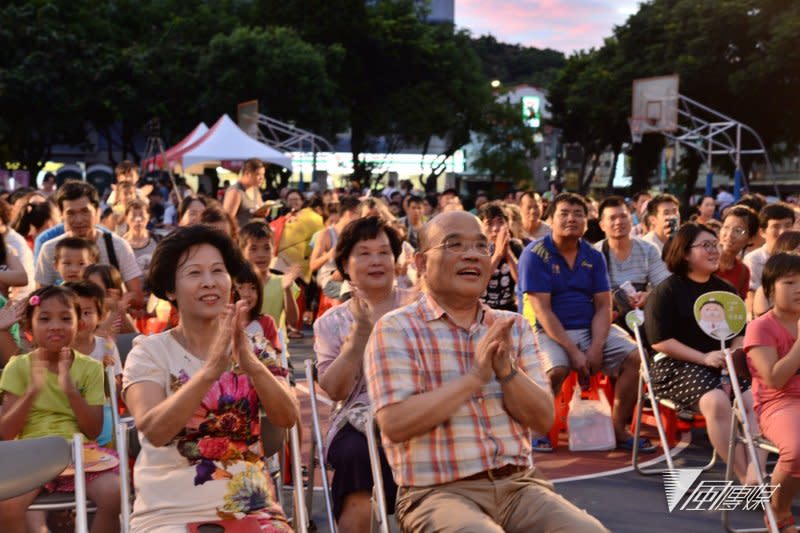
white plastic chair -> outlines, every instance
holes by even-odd
[[[313,494],[313,488],[315,480],[315,467],[319,466],[321,473],[321,479],[326,508],[326,514],[329,530],[332,533],[337,531],[333,510],[332,502],[325,461],[324,442],[322,437],[314,375],[314,363],[308,358],[305,362],[306,381],[309,393],[312,416],[312,421],[311,462],[309,466],[310,474],[309,487],[307,493],[307,504],[310,511],[312,500],[308,497]]]

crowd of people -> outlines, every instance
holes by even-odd
[[[112,456],[102,369],[112,365],[125,410],[133,417],[142,445],[133,470],[135,496],[130,528],[137,532],[179,532],[194,523],[217,520],[254,531],[290,531],[259,450],[261,411],[272,424],[286,429],[301,422],[299,404],[280,356],[288,341],[312,333],[318,385],[334,403],[325,444],[326,462],[333,468],[332,500],[339,529],[350,533],[370,530],[372,477],[366,439],[368,411],[374,413],[382,436],[380,455],[387,505],[404,531],[607,531],[600,522],[556,493],[531,459],[554,448],[547,435],[554,421],[554,398],[573,371],[583,388],[600,372],[614,382],[612,421],[617,448],[653,453],[657,447],[645,437],[637,442],[627,429],[636,404],[641,355],[623,318],[631,309],[643,310],[654,392],[683,410],[703,414],[711,444],[743,483],[754,484],[756,467],[740,447],[728,458],[732,394],[724,373],[725,358],[718,341],[706,335],[695,320],[694,302],[708,291],[728,291],[745,299],[750,324],[729,346],[746,354],[752,380],[740,379],[754,427],[779,446],[780,458],[772,477],[782,485],[771,500],[783,531],[794,531],[790,503],[800,487],[800,433],[796,405],[800,400],[800,345],[796,342],[800,312],[800,207],[750,194],[736,201],[727,191],[699,198],[691,213],[672,194],[644,192],[595,200],[570,192],[543,195],[531,190],[511,191],[498,201],[483,193],[464,199],[454,190],[425,196],[405,184],[368,192],[356,186],[310,194],[285,188],[277,199],[263,199],[264,163],[249,159],[236,182],[212,197],[168,181],[141,181],[133,163],[118,164],[113,188],[102,195],[87,182],[44,180],[41,188],[0,193],[0,392],[0,437],[8,440],[83,433],[87,447]],[[73,491],[73,478],[64,474],[43,487],[0,504],[0,521],[9,532],[40,531],[46,517],[26,510],[40,493]],[[92,532],[118,531],[119,475],[114,467],[87,475],[87,493],[97,506]],[[141,332],[123,365],[114,338],[124,332]]]

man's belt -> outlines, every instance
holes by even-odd
[[[501,467],[484,471],[461,479],[460,481],[482,480],[486,479],[490,480],[507,478],[514,474],[529,470],[529,466],[524,466],[508,464]]]

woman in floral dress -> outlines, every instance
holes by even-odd
[[[244,302],[231,306],[232,277],[243,265],[243,259],[232,241],[219,231],[200,225],[181,228],[160,242],[153,256],[147,282],[156,296],[171,302],[177,309],[181,319],[177,328],[155,335],[137,338],[125,364],[122,393],[139,429],[142,449],[134,468],[135,500],[131,523],[132,532],[165,533],[186,533],[188,524],[237,519],[247,531],[278,532],[291,530],[275,497],[274,488],[264,466],[259,449],[259,408],[277,426],[289,428],[300,419],[297,402],[277,368],[270,368],[257,357],[244,331],[249,321]]]

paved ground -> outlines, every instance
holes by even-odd
[[[556,490],[576,505],[587,510],[612,531],[621,533],[656,532],[668,533],[698,531],[723,531],[720,512],[682,511],[668,512],[661,475],[643,476],[631,471],[613,474],[605,474],[600,471],[590,479],[556,482]],[[707,462],[711,454],[711,448],[703,432],[699,431],[692,435],[689,443],[675,458],[675,467],[699,467]],[[298,376],[304,376],[303,362],[313,356],[310,332],[306,332],[307,339],[290,342],[290,353]],[[735,527],[756,527],[763,524],[761,512],[733,512],[731,519]],[[321,492],[316,491],[311,515],[319,532],[327,532],[324,505]],[[702,475],[701,480],[724,480],[724,465],[719,463],[712,470]],[[576,454],[576,461],[596,461],[591,454]],[[310,430],[304,427],[304,439],[310,438]],[[794,513],[800,515],[800,507]],[[622,466],[630,465],[627,461]]]

